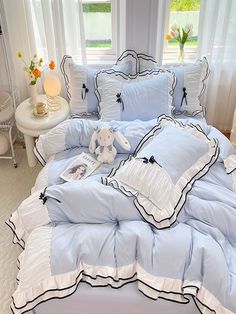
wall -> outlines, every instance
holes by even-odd
[[[152,55],[156,54],[157,27],[158,4],[158,0],[127,0],[126,3],[126,49],[133,49],[140,52]]]

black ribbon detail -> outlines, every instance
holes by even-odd
[[[88,87],[87,89],[85,82],[82,86],[81,94],[81,98],[84,100],[85,99],[87,94],[89,91]]]
[[[185,99],[186,106],[187,104],[188,106],[187,100],[187,96],[186,87],[183,87],[183,94],[181,102],[181,108]]]
[[[157,162],[154,157],[153,155],[148,159],[147,157],[137,158],[138,159],[143,159],[143,163],[149,164],[148,163],[154,164],[155,163],[161,167],[163,167],[158,163]]]
[[[46,202],[48,198],[51,198],[55,200],[59,203],[61,203],[61,201],[53,197],[49,196],[45,196],[46,191],[47,187],[46,187],[43,192],[40,193],[39,199],[42,200],[43,204],[43,206]]]
[[[121,93],[117,93],[116,95],[117,99],[116,102],[121,104],[122,106],[122,111],[124,111],[124,105],[123,101],[121,97]]]

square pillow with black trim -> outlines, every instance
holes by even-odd
[[[74,62],[72,57],[65,55],[62,60],[61,65],[61,70],[64,77],[66,89],[67,94],[70,105],[70,110],[71,114],[83,114],[84,117],[88,113],[96,115],[98,114],[98,101],[94,93],[94,77],[101,69],[80,65]],[[137,58],[136,54],[129,51],[125,51],[118,59],[115,65],[111,68],[126,74],[127,75],[132,74],[136,72],[137,66]]]
[[[173,97],[172,97],[175,84],[175,77],[173,73],[160,69],[156,70],[146,71],[141,74],[133,76],[128,76],[120,72],[112,70],[108,71],[102,71],[97,74],[95,80],[96,94],[99,101],[99,115],[102,120],[123,120],[128,121],[137,119],[145,121],[153,119],[163,114],[171,114]]]
[[[176,77],[176,85],[174,90],[173,99],[173,108],[174,106],[173,114],[176,116],[181,115],[190,116],[194,116],[198,115],[205,116],[206,109],[202,102],[202,98],[206,88],[206,82],[209,75],[210,74],[209,65],[206,57],[203,58],[192,63],[185,63],[167,64],[162,67],[158,67],[155,58],[149,55],[138,53],[138,63],[139,73],[142,73],[143,71],[161,68],[172,71]]]
[[[121,191],[126,195],[134,198],[134,203],[137,208],[144,219],[159,229],[166,228],[175,222],[178,214],[186,201],[187,194],[191,189],[195,181],[204,176],[217,159],[219,154],[218,142],[215,139],[209,140],[200,127],[189,124],[185,125],[167,116],[162,116],[156,126],[144,136],[133,155],[126,160],[121,162],[118,168],[112,170],[108,177],[103,178],[103,183]]]
[[[201,100],[206,88],[206,81],[208,77],[210,72],[208,62],[205,56],[202,60],[198,60],[193,63],[189,63],[165,67],[170,70],[175,74],[177,82],[174,92],[174,115],[183,114],[189,116],[195,116],[200,114],[205,117],[205,107],[203,105]]]

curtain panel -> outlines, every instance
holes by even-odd
[[[82,8],[82,0],[3,0],[9,32],[9,36],[12,52],[14,66],[16,74],[16,81],[20,94],[20,98],[24,99],[28,97],[28,88],[29,80],[26,73],[22,68],[22,64],[17,58],[17,51],[21,51],[25,61],[29,63],[35,53],[47,63],[52,59],[56,62],[55,74],[62,79],[60,71],[60,62],[64,54],[72,55],[75,60],[86,65],[86,52],[84,30],[84,24]],[[38,91],[43,93],[41,78],[38,82]],[[45,70],[42,75],[48,74]]]
[[[209,79],[206,96],[207,112],[207,121],[215,126],[225,133],[231,131],[234,110],[236,103],[236,14],[236,0],[202,0],[199,22],[199,34],[198,57],[205,56],[208,58],[210,65],[211,73]]]
[[[229,132],[232,127],[233,114],[236,103],[236,14],[236,0],[201,0],[199,22],[197,58],[201,58],[205,55],[209,61],[211,72],[208,81],[207,88],[203,102],[207,108],[207,122],[213,125],[224,132]],[[163,52],[163,43],[165,40],[165,35],[169,27],[168,26],[170,10],[170,0],[158,0],[158,24],[156,54],[157,60],[161,63]]]

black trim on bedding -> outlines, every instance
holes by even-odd
[[[218,141],[215,139],[213,139],[216,149],[209,162],[203,166],[203,168],[199,170],[183,188],[181,192],[181,195],[173,210],[172,214],[164,219],[156,220],[153,214],[148,213],[144,207],[139,202],[136,194],[134,194],[123,186],[119,186],[117,180],[112,178],[116,173],[125,163],[133,158],[136,158],[138,152],[142,149],[143,145],[153,137],[162,127],[161,122],[165,120],[173,122],[183,128],[187,125],[198,130],[199,132],[203,133],[208,140],[209,139],[199,125],[200,131],[195,125],[186,123],[186,125],[167,116],[164,115],[159,118],[159,123],[150,130],[143,138],[137,146],[132,156],[131,154],[126,160],[121,161],[117,168],[113,168],[107,177],[102,178],[102,183],[106,185],[110,185],[114,188],[120,191],[127,196],[134,197],[134,204],[139,212],[146,222],[150,223],[158,229],[162,229],[169,228],[176,220],[181,210],[186,202],[188,193],[191,191],[196,180],[198,180],[204,176],[210,169],[212,165],[216,162],[220,153],[220,149],[218,145]],[[169,220],[169,225],[166,227],[158,227],[155,223],[159,224],[163,222]],[[173,216],[176,216],[174,221],[170,221]],[[178,210],[180,202],[184,202],[183,203]],[[107,178],[111,178],[112,181],[108,182]],[[153,222],[148,219],[152,218]]]
[[[46,162],[45,160],[39,151],[37,147],[38,138],[37,140],[36,138],[35,144],[33,150],[33,152],[37,159],[43,167],[44,165],[45,167]]]
[[[139,53],[137,54],[138,58],[138,73],[144,72],[140,70],[141,64],[140,59],[142,59],[146,61],[150,61],[154,63],[156,66],[157,64],[157,62],[154,57],[143,53]],[[146,69],[153,69],[153,67],[149,67]]]
[[[138,56],[136,52],[134,50],[128,49],[129,50],[125,50],[118,58],[115,64],[116,65],[118,65],[121,61],[129,56],[130,56],[135,59],[136,62],[135,67],[136,75],[138,72]]]
[[[113,69],[106,70],[102,70],[96,73],[94,78],[95,92],[98,102],[98,113],[100,118],[101,107],[100,106],[101,99],[101,95],[99,91],[98,80],[98,76],[104,73],[111,75],[119,76],[126,80],[134,80],[138,77],[148,76],[152,74],[156,75],[157,76],[161,73],[166,73],[166,72],[172,75],[173,76],[173,80],[172,87],[169,93],[169,94],[172,98],[172,102],[171,106],[173,111],[173,105],[174,97],[173,99],[174,89],[175,88],[177,82],[176,77],[174,73],[167,69],[167,70],[160,68],[155,68],[157,69],[146,70],[140,73],[138,73],[134,75],[127,75],[121,71],[117,71]]]
[[[234,173],[232,172],[236,171],[236,166],[234,169],[228,172],[226,170],[226,172],[228,175]]]
[[[25,245],[25,243],[23,239],[19,239],[19,238],[15,230],[16,230],[16,228],[14,224],[10,219],[10,217],[6,222],[5,220],[5,224],[12,230],[13,235],[12,242],[14,244],[18,244],[24,251]],[[16,237],[17,241],[15,239]]]
[[[68,289],[75,288],[71,293],[65,296],[51,297],[46,300],[41,301],[27,311],[23,311],[22,314],[27,313],[35,308],[42,303],[55,299],[63,299],[68,297],[72,295],[76,292],[77,288],[80,283],[85,283],[89,285],[93,288],[94,287],[110,287],[113,289],[120,289],[124,286],[131,283],[139,282],[152,290],[160,293],[164,293],[168,296],[169,295],[176,295],[180,296],[184,298],[186,302],[182,302],[168,298],[164,296],[159,296],[156,298],[152,298],[139,288],[138,289],[143,295],[154,301],[160,298],[169,301],[176,303],[183,304],[188,304],[191,300],[186,296],[190,296],[192,297],[197,308],[201,314],[203,313],[195,302],[196,300],[200,303],[206,308],[216,314],[215,310],[206,305],[198,299],[198,297],[193,294],[187,293],[182,293],[174,291],[159,290],[152,287],[146,283],[141,280],[137,278],[133,280],[132,279],[138,274],[134,273],[132,277],[126,278],[119,278],[118,281],[112,277],[105,277],[98,275],[95,277],[93,277],[88,274],[84,273],[82,270],[78,275],[74,284],[70,286],[66,287],[62,289],[56,288],[58,289],[50,289],[41,294],[34,299],[30,301],[26,302],[24,306],[18,308],[15,305],[13,296],[12,298],[15,309],[19,310],[24,308],[27,305],[35,301],[40,297],[51,291],[64,291]],[[110,283],[102,285],[103,284],[96,285],[96,282],[93,284],[82,277],[87,277],[92,279],[96,281],[96,277],[100,277],[104,279],[111,279],[115,282],[127,280],[131,280],[129,281],[123,283],[119,286],[114,286]],[[196,292],[199,293],[199,287],[192,285],[182,287],[184,288],[191,287],[196,288]],[[10,307],[13,314],[16,312]],[[82,276],[80,281],[77,280]]]

